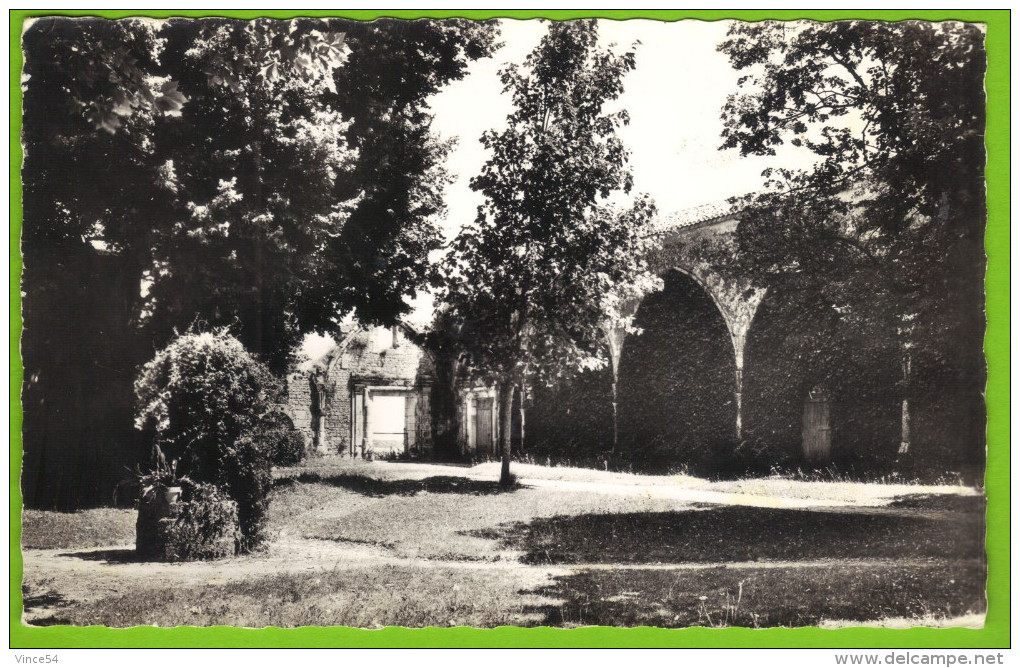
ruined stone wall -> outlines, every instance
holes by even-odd
[[[286,377],[287,393],[285,411],[291,419],[295,428],[303,434],[309,447],[313,444],[313,431],[311,407],[311,389],[309,379],[309,373],[296,370],[292,370]]]
[[[414,433],[413,442],[417,448],[431,452],[433,439],[429,388],[433,375],[432,361],[420,347],[407,339],[406,330],[399,329],[394,342],[389,330],[377,327],[361,330],[350,337],[342,348],[333,349],[313,370],[295,371],[288,375],[288,412],[296,427],[301,430],[312,444],[315,427],[313,376],[315,387],[324,394],[319,427],[319,451],[351,452],[352,420],[362,420],[361,403],[352,399],[362,388],[384,386],[418,388],[413,423]],[[352,408],[360,414],[352,416]]]
[[[330,452],[348,452],[351,439],[351,373],[349,368],[343,368],[338,360],[330,369],[327,375],[325,408],[320,434],[323,442],[321,446]]]

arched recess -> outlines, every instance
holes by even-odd
[[[640,335],[628,336],[622,348],[619,371],[619,414],[621,447],[632,449],[635,461],[658,469],[685,464],[700,472],[714,471],[731,457],[736,438],[737,403],[735,395],[736,361],[730,329],[712,294],[688,273],[678,270],[665,272],[663,290],[647,296],[637,311],[634,324],[643,331]]]
[[[849,289],[850,281],[842,289],[796,286],[770,287],[758,309],[747,333],[743,379],[744,447],[745,464],[763,469],[780,464],[826,465],[830,462],[872,465],[895,458],[900,439],[901,361],[894,325],[882,320],[870,303],[867,289]],[[819,437],[828,442],[827,452],[819,452],[816,447]]]

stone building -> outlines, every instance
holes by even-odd
[[[435,377],[435,362],[431,354],[415,342],[415,329],[402,322],[393,328],[356,326],[345,334],[340,342],[319,359],[306,361],[295,366],[287,377],[289,416],[313,449],[321,453],[337,452],[351,456],[413,456],[427,459],[433,457],[435,418],[432,408]],[[466,458],[495,456],[498,442],[497,395],[492,387],[464,382],[458,388],[458,443],[461,456]]]
[[[355,327],[336,346],[320,359],[306,362],[293,370],[287,377],[289,412],[295,427],[302,431],[314,449],[321,452],[340,452],[352,455],[372,454],[378,456],[403,453],[430,454],[432,449],[431,388],[434,376],[433,362],[430,356],[408,337],[414,332],[408,325],[402,324],[393,327]]]

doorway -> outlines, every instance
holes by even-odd
[[[803,451],[806,461],[813,463],[825,463],[830,460],[832,443],[830,419],[831,415],[829,394],[819,387],[815,387],[809,393],[804,405],[803,420]]]
[[[493,441],[493,398],[478,398],[476,406],[475,424],[476,446],[476,451],[480,453],[486,453],[491,454],[494,452]]]
[[[381,453],[389,452],[394,453],[402,453],[405,448],[405,434],[406,426],[405,405],[406,399],[403,393],[395,393],[373,392],[371,397],[370,420],[370,439],[374,450]]]

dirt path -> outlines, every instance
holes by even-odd
[[[961,485],[927,485],[793,480],[781,477],[712,481],[687,475],[649,475],[515,463],[512,468],[521,485],[536,488],[578,492],[600,496],[624,496],[672,500],[679,502],[795,509],[822,508],[882,508],[898,497],[916,495],[941,495],[976,496],[980,493],[974,488]],[[471,466],[415,462],[411,463],[378,461],[368,462],[325,456],[317,466],[324,473],[335,467],[344,472],[385,479],[419,480],[432,476],[454,476],[478,482],[490,482],[499,479],[500,464],[492,462]],[[903,509],[889,509],[898,513]]]
[[[688,571],[724,568],[732,570],[849,567],[922,566],[931,562],[923,559],[825,559],[801,561],[688,562],[682,563],[595,563],[540,565],[521,563],[517,553],[507,552],[492,560],[461,560],[414,558],[393,555],[386,548],[352,543],[284,536],[264,554],[210,562],[174,563],[134,562],[132,545],[78,550],[24,550],[25,581],[29,588],[59,592],[64,601],[88,602],[130,591],[143,584],[147,588],[214,585],[260,576],[354,570],[387,566],[414,568],[461,569],[473,571],[513,571],[522,583],[532,587],[549,583],[553,577],[571,575],[583,571]],[[51,615],[59,608],[59,604],[34,606],[25,615],[25,622]]]

